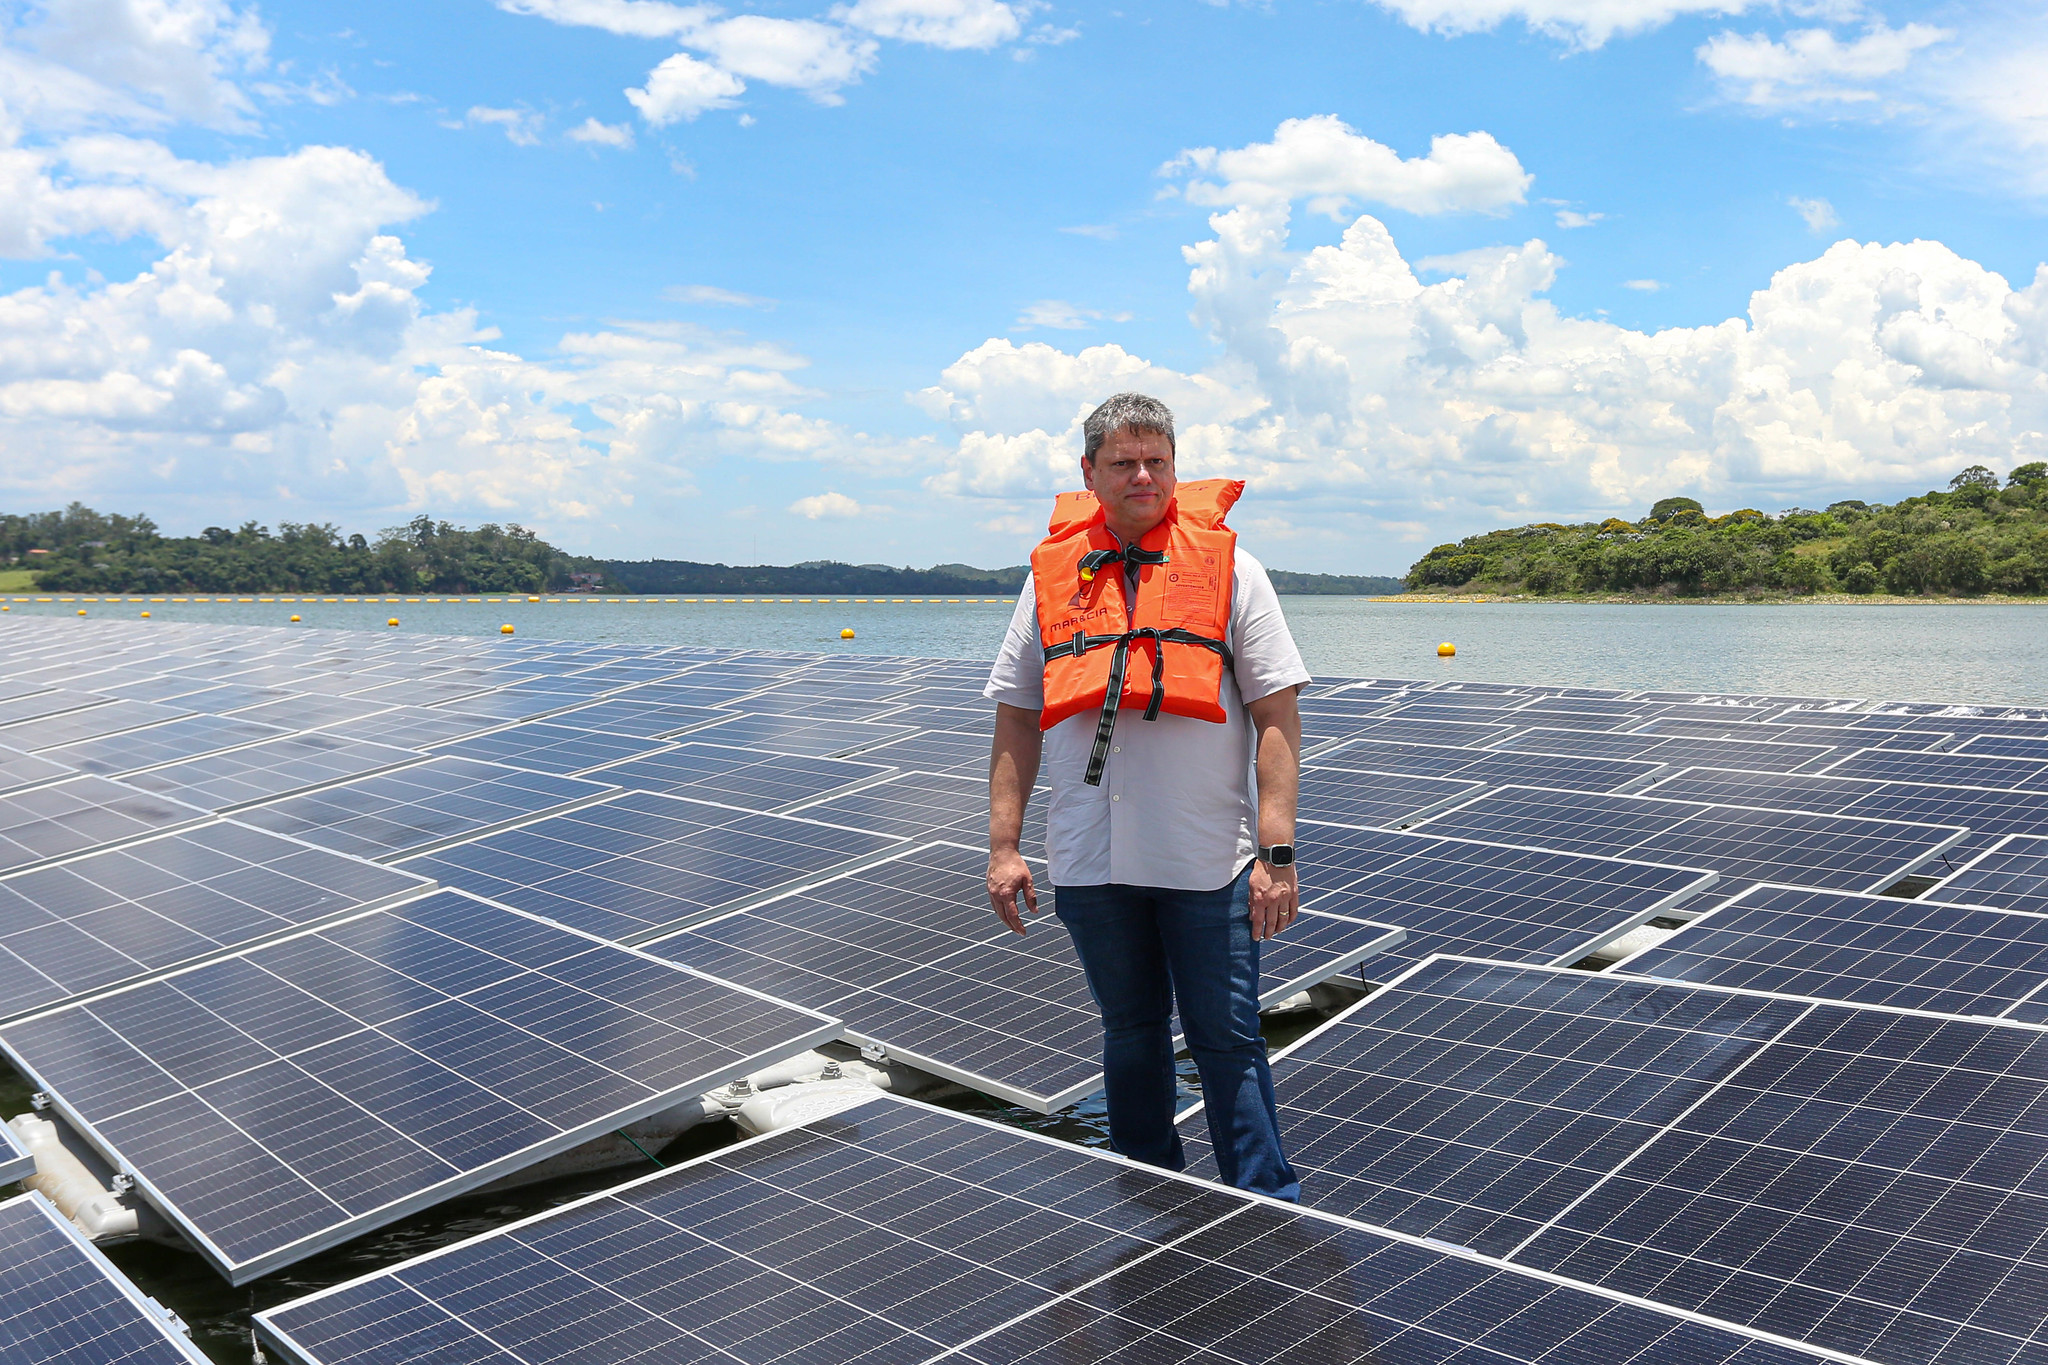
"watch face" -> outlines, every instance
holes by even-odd
[[[1276,845],[1263,850],[1260,857],[1271,866],[1282,867],[1293,865],[1295,859],[1295,851],[1293,845]]]

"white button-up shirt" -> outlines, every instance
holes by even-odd
[[[1240,547],[1235,554],[1231,614],[1227,637],[1235,667],[1223,671],[1221,700],[1228,719],[1223,724],[1167,714],[1147,723],[1141,710],[1120,711],[1100,787],[1083,782],[1098,722],[1097,709],[1074,715],[1045,732],[1040,779],[1051,787],[1045,850],[1055,887],[1113,883],[1183,890],[1214,890],[1229,884],[1257,852],[1254,737],[1245,704],[1310,680],[1264,567]],[[999,703],[1037,712],[1042,710],[1044,666],[1033,583],[1027,578],[984,694]]]

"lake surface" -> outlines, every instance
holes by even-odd
[[[1503,603],[1386,603],[1347,597],[1286,597],[1282,603],[1309,666],[1319,674],[1492,680],[1595,686],[2048,704],[2048,605],[1607,605]],[[980,659],[993,657],[1012,610],[1009,602],[698,602],[586,597],[542,601],[171,603],[126,601],[7,603],[13,611],[71,615],[81,604],[94,614],[131,618],[146,607],[154,619],[285,625],[294,612],[309,626],[383,630],[395,614],[403,631],[497,636],[508,622],[520,636]],[[1439,660],[1434,651],[1442,640],[1457,645],[1457,657]],[[852,642],[839,639],[842,627],[856,630]]]

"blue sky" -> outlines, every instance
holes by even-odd
[[[1238,474],[1253,487],[1235,520],[1269,564],[1335,572],[1398,572],[1433,543],[1502,524],[1635,513],[1669,492],[1764,509],[1918,491],[1976,460],[2001,468],[2048,456],[2048,284],[2035,284],[2048,188],[2048,20],[2019,8],[1674,0],[1276,0],[1257,6],[1174,0],[1109,9],[965,0],[688,5],[642,0],[238,5],[231,0],[49,0],[0,8],[0,506],[148,510],[173,531],[250,518],[376,528],[416,515],[523,521],[577,552],[715,560],[1018,563],[1053,491],[1075,484],[1079,416],[1118,387],[1154,390],[1181,414],[1183,472]]]

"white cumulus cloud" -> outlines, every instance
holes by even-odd
[[[466,121],[472,124],[499,127],[509,141],[518,146],[534,146],[539,144],[543,117],[535,111],[519,108],[502,108],[477,105],[467,110]]]
[[[1682,16],[1704,14],[1734,14],[1749,8],[1753,0],[1378,0],[1383,7],[1417,29],[1451,35],[1484,31],[1515,21],[1577,47],[1597,48],[1615,36],[1636,34],[1662,26]]]
[[[1462,211],[1494,212],[1522,203],[1532,179],[1512,153],[1486,131],[1433,137],[1428,156],[1403,159],[1396,151],[1359,133],[1332,114],[1283,121],[1271,141],[1232,149],[1190,148],[1160,169],[1162,175],[1187,177],[1183,192],[1190,202],[1206,205],[1275,204],[1305,199],[1311,211],[1339,218],[1354,203],[1377,203],[1423,215]]]
[[[649,38],[674,38],[697,29],[716,12],[710,5],[679,5],[657,0],[497,0],[498,8],[511,13],[541,18],[567,26],[593,27],[622,36]]]
[[[1874,103],[1881,98],[1880,83],[1905,71],[1918,52],[1955,36],[1952,31],[1914,22],[1895,30],[1880,21],[1855,40],[1845,42],[1828,28],[1793,29],[1777,40],[1758,32],[1746,36],[1723,31],[1698,49],[1697,55],[1736,100],[1763,108],[1834,103]]]
[[[835,491],[827,492],[798,499],[790,504],[788,510],[809,520],[846,519],[858,517],[868,510],[853,498]]]
[[[708,110],[733,107],[746,84],[734,74],[685,53],[676,53],[651,70],[644,87],[626,89],[625,96],[651,126],[659,128],[681,121],[693,120]]]
[[[728,73],[774,85],[803,91],[821,103],[839,103],[838,88],[855,81],[874,65],[877,44],[837,26],[812,20],[793,20],[754,15],[741,15],[708,25],[688,39],[689,45],[710,55]]]
[[[989,49],[1019,38],[1023,28],[1016,8],[994,0],[858,0],[854,4],[837,6],[830,12],[835,20],[878,36],[947,49]]]
[[[1765,505],[1922,490],[1974,461],[2000,468],[2048,456],[2048,266],[2021,288],[1937,242],[1837,243],[1814,259],[1787,266],[1753,294],[1745,314],[1707,325],[1648,332],[1563,314],[1545,297],[1563,264],[1541,240],[1458,258],[1459,274],[1425,284],[1378,219],[1358,217],[1337,244],[1303,251],[1290,245],[1288,206],[1259,201],[1211,217],[1212,237],[1186,248],[1193,310],[1222,351],[1201,373],[1172,371],[1111,345],[1067,351],[997,338],[963,355],[914,401],[955,427],[959,443],[928,486],[942,494],[1023,503],[1073,485],[1081,416],[1120,388],[1156,393],[1180,416],[1182,463],[1194,473],[1246,476],[1254,497],[1283,501],[1293,525],[1349,538],[1347,556],[1406,562],[1418,533],[1441,539],[1484,525],[1603,515],[1685,491],[1718,505]]]
[[[1825,198],[1809,198],[1791,195],[1786,202],[1803,220],[1809,230],[1816,233],[1825,232],[1839,225],[1839,217],[1831,203]]]
[[[1102,320],[1118,322],[1129,321],[1132,315],[1126,312],[1108,313],[1101,310],[1084,308],[1064,300],[1048,299],[1035,302],[1027,306],[1011,325],[1018,329],[1049,328],[1063,330],[1083,330]]]
[[[617,148],[622,150],[631,149],[636,142],[632,128],[627,124],[609,125],[593,117],[587,117],[583,123],[569,130],[566,136],[574,141]]]

